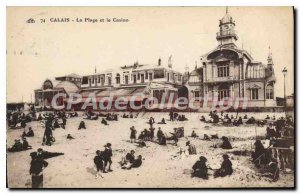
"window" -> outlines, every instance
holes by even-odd
[[[199,98],[200,96],[200,92],[198,91],[194,91],[194,96],[195,98]]]
[[[95,80],[96,79],[92,78],[92,84],[94,84]]]
[[[144,83],[144,74],[141,74],[141,83]]]
[[[219,100],[220,100],[226,97],[230,97],[230,90],[228,89],[222,89],[224,90],[219,90],[218,92],[218,96]]]
[[[116,77],[116,84],[120,84],[120,74],[117,74]]]
[[[266,91],[266,99],[273,99],[273,87],[271,86],[267,86]]]
[[[229,75],[229,64],[224,64],[226,65],[219,65],[218,68],[218,77],[228,77]]]
[[[149,73],[149,80],[152,81],[153,79],[152,73]]]
[[[108,85],[111,85],[111,77],[108,77]]]
[[[146,72],[145,75],[145,79],[148,79],[148,72]]]
[[[249,91],[251,91],[251,99],[254,100],[258,100],[258,88],[253,88]]]
[[[181,75],[178,75],[178,81],[181,81]]]
[[[105,82],[105,81],[104,77],[101,77],[101,85],[103,86]]]
[[[138,73],[137,80],[140,80],[140,73]]]
[[[136,76],[137,77],[138,76],[134,75],[133,76],[133,83],[135,84],[137,80]]]
[[[125,75],[125,84],[128,84],[129,78],[128,80],[128,75]]]

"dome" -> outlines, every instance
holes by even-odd
[[[55,87],[56,88],[63,88],[68,94],[77,92],[79,88],[78,87],[75,83],[67,81],[62,81],[58,83]]]
[[[230,23],[234,23],[234,22],[231,16],[230,16],[227,12],[224,17],[220,20],[221,24]]]

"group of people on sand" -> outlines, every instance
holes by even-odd
[[[26,138],[27,137],[22,137],[22,143],[20,139],[15,139],[14,141],[14,145],[13,143],[12,147],[8,148],[7,150],[10,152],[17,152],[26,150],[31,149],[32,149],[32,146],[30,146]]]
[[[193,165],[192,170],[193,168],[192,177],[196,177],[204,179],[208,179],[209,177],[208,169],[209,170],[213,170],[215,169],[213,169],[207,165],[207,158],[203,156],[200,156],[199,160]],[[223,155],[223,160],[220,168],[215,170],[213,175],[215,178],[219,177],[223,177],[231,175],[233,172],[232,166],[232,162],[230,160],[228,155],[226,154]]]

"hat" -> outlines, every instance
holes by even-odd
[[[44,150],[42,148],[38,148],[37,150],[38,152],[42,152]]]
[[[110,147],[111,145],[111,143],[107,143],[104,147]]]
[[[99,154],[100,152],[100,150],[98,150],[97,149],[96,154]]]
[[[135,153],[135,151],[133,150],[131,150],[130,153]]]

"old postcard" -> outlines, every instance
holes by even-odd
[[[7,188],[206,188],[295,188],[294,62],[294,7],[7,7],[7,115]]]

